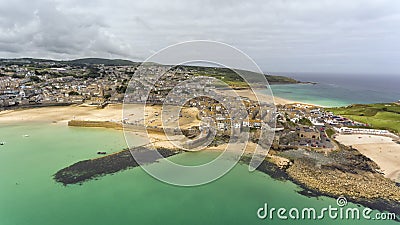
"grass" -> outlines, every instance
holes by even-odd
[[[325,131],[328,137],[331,138],[335,133],[335,131],[333,129],[329,128],[327,129],[325,130],[327,131]]]
[[[329,108],[325,110],[330,111],[338,115],[341,115],[350,119],[360,122],[368,124],[375,128],[386,129],[392,131],[396,133],[400,133],[400,105],[393,103],[381,103],[377,104],[367,104],[363,105],[361,104],[357,104],[345,107],[333,108]]]

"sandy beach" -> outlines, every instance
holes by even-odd
[[[271,96],[257,92],[257,95],[262,98],[258,100],[270,102],[275,101],[273,102],[277,105],[294,104],[298,103],[300,104],[311,105],[320,106],[318,105],[312,104],[304,102],[295,101],[287,99],[281,98],[282,97],[273,96],[273,101]],[[251,100],[256,101],[257,101],[257,99],[253,92],[245,89],[243,90],[235,90],[236,94],[240,96],[245,97]]]
[[[71,120],[94,121],[100,121],[121,122],[123,115],[123,104],[111,104],[102,109],[92,106],[79,105],[65,106],[43,107],[25,109],[21,109],[0,111],[0,123],[25,122],[45,122],[66,123]],[[148,126],[161,126],[161,114],[162,106],[156,106],[146,106],[146,121]],[[192,122],[197,122],[196,116],[198,112],[197,109],[189,108],[182,109],[182,117],[179,121],[179,124],[185,127],[189,126]],[[126,116],[137,117],[144,114],[143,111],[143,105],[130,105],[129,110],[130,115],[124,115]]]
[[[123,106],[122,104],[117,104],[113,105],[109,105],[102,109],[91,106],[82,106],[78,105],[54,107],[42,107],[26,109],[8,110],[0,112],[0,124],[5,124],[25,122],[47,122],[67,126],[68,121],[72,120],[85,121],[100,121],[121,122],[122,118]],[[158,147],[175,147],[171,141],[178,141],[184,139],[184,135],[177,135],[170,137],[173,140],[168,140],[168,138],[164,133],[160,132],[148,131],[149,138],[151,143]],[[197,118],[198,110],[195,108],[183,108],[181,112],[183,117],[180,117],[178,123],[181,129],[186,129],[192,126],[199,125],[199,121]],[[162,127],[161,114],[162,106],[154,105],[156,106],[148,106],[144,114],[145,114],[147,126],[152,127]],[[138,119],[138,115],[143,115],[143,105],[129,105],[129,115],[124,115],[126,116]],[[246,149],[246,153],[253,153],[256,146],[250,142]],[[127,131],[132,134],[132,135],[148,136],[141,131]],[[211,150],[225,150],[226,145],[221,145],[221,146],[209,148]],[[164,115],[168,117],[168,112]]]
[[[336,140],[346,145],[350,145],[358,150],[363,154],[368,157],[379,165],[386,178],[387,177],[400,183],[400,145],[395,142],[389,137],[370,135],[353,134],[355,135],[337,135]]]
[[[245,97],[251,99],[249,100],[257,101],[256,97],[253,92],[252,92],[248,90],[235,90],[236,93],[240,96]],[[291,104],[296,102],[289,100],[274,96],[273,99],[276,105],[277,104]],[[271,96],[263,94],[257,93],[258,96],[262,98],[258,100],[265,101],[272,101],[272,100]]]
[[[77,120],[121,122],[123,116],[123,104],[111,104],[102,109],[100,109],[95,106],[79,105],[64,106],[42,107],[23,109],[15,109],[0,111],[0,123],[27,122],[42,122],[65,123],[71,120]],[[146,106],[146,121],[148,126],[161,126],[161,106]],[[198,111],[194,108],[186,108],[182,110],[183,117],[179,119],[179,125],[183,128],[191,127],[195,123],[199,122],[196,118]],[[143,105],[134,105],[129,107],[129,115],[124,115],[125,116],[138,117],[138,115],[143,115]],[[246,97],[252,100],[256,100],[255,95],[248,90],[235,90],[236,93],[242,97]],[[274,97],[275,104],[288,104],[299,103],[293,101],[277,97]],[[261,100],[272,100],[270,96],[260,94],[264,98]],[[143,121],[136,121],[139,123]]]
[[[68,122],[72,120],[79,121],[107,121],[120,123],[123,119],[131,123],[142,126],[144,124],[143,115],[146,119],[146,127],[160,128],[164,126],[160,118],[164,117],[167,123],[166,127],[171,126],[174,128],[178,126],[182,129],[187,129],[193,126],[198,126],[200,121],[197,117],[198,113],[197,108],[182,108],[180,112],[182,116],[171,120],[171,114],[168,110],[162,113],[162,106],[158,105],[151,106],[147,104],[145,112],[143,109],[143,105],[137,104],[126,106],[123,116],[123,110],[124,106],[121,104],[111,104],[102,109],[95,106],[79,105],[64,106],[44,107],[0,111],[0,124],[5,124],[27,122],[44,122],[57,124],[67,126]],[[175,147],[171,141],[178,141],[186,138],[182,135],[176,135],[168,138],[164,133],[152,130],[148,130],[149,141],[158,147]],[[255,99],[255,96],[246,89],[237,91],[240,96],[247,97]],[[134,136],[138,135],[147,138],[147,134],[142,132],[145,130],[125,130]],[[251,142],[246,148],[245,153],[253,153],[257,146]],[[276,104],[289,104],[294,102],[279,98],[275,98]],[[221,146],[208,148],[210,150],[224,151],[227,145],[219,145]]]
[[[26,109],[21,109],[1,111],[0,114],[0,123],[27,122],[47,122],[66,123],[71,120],[82,120],[101,121],[105,121],[120,122],[122,118],[122,104],[118,104],[114,105],[109,105],[103,109],[99,109],[93,106],[79,106],[75,105],[69,106],[42,107]]]
[[[71,120],[107,121],[116,122],[121,122],[123,115],[123,104],[111,104],[102,109],[100,109],[95,106],[81,105],[62,106],[42,107],[23,109],[15,109],[0,111],[0,123],[27,122],[43,122],[66,123]],[[146,119],[149,126],[161,126],[161,106],[146,106],[146,115],[147,113]],[[185,128],[199,121],[195,119],[198,112],[195,108],[187,108],[182,110],[184,116],[178,120],[181,127]],[[143,115],[143,105],[133,105],[129,110],[130,116],[134,117],[138,115]],[[235,90],[236,94],[243,97],[246,97],[252,100],[256,100],[255,94],[248,90]],[[277,97],[273,97],[275,104],[287,104],[300,103],[302,102],[293,101]],[[267,100],[272,101],[271,96],[259,94],[263,98],[260,100]],[[228,94],[228,92],[223,94]]]

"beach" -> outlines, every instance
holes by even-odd
[[[400,182],[400,145],[393,141],[390,137],[370,135],[355,134],[353,135],[338,135],[335,139],[341,143],[356,148],[359,152],[368,157],[376,163],[378,164],[385,177]]]
[[[123,115],[123,104],[110,104],[103,108],[99,108],[94,106],[78,105],[65,106],[41,107],[25,109],[7,110],[0,112],[0,124],[28,123],[39,122],[57,124],[67,126],[69,121],[74,121],[69,125],[87,127],[107,127],[111,128],[114,123],[115,130],[121,124]],[[147,104],[145,112],[143,114],[143,105],[139,104],[129,105],[127,111],[125,111],[126,117],[138,119],[138,129],[124,129],[129,135],[145,137],[148,136],[150,141],[157,147],[167,147],[174,148],[175,146],[171,143],[166,135],[162,132],[161,128],[169,126],[162,126],[161,115],[162,106],[157,105],[151,106]],[[187,129],[193,126],[198,126],[199,122],[197,118],[198,110],[195,108],[183,108],[181,112],[182,116],[178,121],[170,121],[170,126],[179,125],[181,129]],[[147,135],[144,131],[143,126],[143,119],[138,117],[145,115],[147,130]],[[184,135],[174,135],[173,140],[177,141],[183,139]],[[106,124],[98,123],[97,125],[85,124],[93,121],[96,122],[112,122]],[[169,119],[168,111],[163,116]]]
[[[47,127],[62,130],[80,132],[115,132],[119,140],[119,144],[129,141],[128,147],[147,146],[150,142],[155,148],[176,149],[174,141],[180,142],[185,139],[184,135],[173,135],[168,137],[162,132],[165,127],[161,125],[162,105],[149,105],[145,112],[143,112],[143,105],[128,105],[129,111],[123,110],[124,106],[120,104],[115,105],[109,105],[104,108],[81,106],[77,105],[61,107],[51,107],[11,110],[0,112],[0,124],[4,124],[7,129],[7,124],[22,123],[24,127],[35,126]],[[346,158],[345,162],[350,166],[339,164],[345,172],[327,167],[316,167],[306,164],[302,160],[292,161],[284,157],[271,153],[266,160],[280,168],[284,168],[286,174],[294,182],[309,191],[333,197],[344,195],[348,196],[355,202],[359,203],[365,201],[374,208],[388,210],[387,206],[375,207],[372,199],[382,198],[385,204],[391,204],[391,201],[398,201],[398,188],[394,182],[375,172],[365,171],[363,165],[367,165],[358,152],[341,151],[342,154],[349,154],[348,158],[340,156],[338,158]],[[375,151],[383,143],[389,142],[386,140],[361,142],[358,137],[346,136],[347,140],[338,140],[344,144],[359,144],[360,146],[353,145],[363,154],[369,157],[377,163],[385,173],[386,177],[394,179],[398,177],[399,171],[394,168],[400,168],[396,162],[396,152],[386,156],[392,160],[387,166],[387,159],[382,156],[375,159],[359,148],[363,143],[367,147],[375,145]],[[100,128],[103,122],[121,125],[122,120],[133,122],[125,131],[125,136],[120,129],[115,130],[112,125],[109,129],[92,129],[80,128],[79,122],[77,128],[67,127],[71,120],[75,121],[82,121],[82,127],[91,127],[90,122],[97,121]],[[74,163],[84,161],[88,159],[98,158],[97,152],[101,150],[110,153],[120,152],[124,147],[109,149],[102,144],[95,149],[90,149],[86,156],[78,159],[67,159],[62,166],[53,169],[58,170]],[[180,112],[181,116],[175,119],[182,128],[196,125],[199,121],[197,117],[198,111],[193,108],[185,107]],[[204,148],[210,151],[200,151],[199,154],[219,154],[227,148],[228,144],[219,144],[221,145]],[[257,144],[248,141],[244,154],[253,155]],[[24,139],[28,141],[39,137],[48,138],[47,135],[39,135],[35,132],[30,132],[24,129],[23,133],[36,134]],[[142,129],[129,129],[130,126],[137,127],[145,125],[140,115],[144,115],[147,127],[146,131]],[[4,140],[7,141],[7,149],[14,141],[10,137],[4,136]],[[242,143],[233,143],[231,148],[239,150],[242,148]],[[188,153],[183,155],[197,159],[199,153]],[[350,173],[348,168],[359,169],[357,173]],[[171,111],[167,110],[165,117],[170,118]],[[115,138],[108,140],[112,143]],[[356,143],[355,139],[361,143]],[[88,122],[89,126],[84,125]],[[125,115],[121,116],[123,111]],[[79,142],[70,142],[76,144]]]
[[[36,108],[24,109],[8,110],[0,112],[0,123],[5,124],[31,122],[46,122],[55,124],[66,125],[72,120],[79,121],[106,121],[110,122],[121,123],[122,120],[123,104],[111,104],[103,108],[91,106],[76,105],[68,106],[40,107]],[[400,145],[392,141],[392,138],[380,136],[366,135],[337,135],[336,140],[345,145],[350,145],[357,149],[364,155],[370,158],[378,164],[386,177],[399,182],[400,180]],[[145,115],[147,126],[155,129],[148,129],[148,136],[150,140],[156,147],[175,147],[162,132],[157,132],[157,129],[162,127],[161,116],[162,106],[155,105],[153,106],[147,106]],[[182,111],[183,116],[179,119],[179,126],[183,129],[187,129],[200,123],[197,117],[198,110],[192,108],[185,108]],[[139,115],[143,115],[143,105],[129,105],[129,114],[134,118]],[[252,153],[256,147],[251,144],[246,147],[246,153]],[[242,96],[254,96],[245,90],[241,90],[237,93]],[[138,132],[133,130],[132,131],[126,130],[140,136],[147,136],[140,128]],[[277,103],[287,104],[291,102],[285,99],[275,98]],[[221,146],[208,148],[211,150],[224,150],[227,145],[219,145]],[[172,140],[177,141],[184,139],[184,135],[174,135]]]
[[[85,121],[98,121],[121,122],[123,115],[123,104],[110,104],[103,108],[99,108],[95,106],[79,105],[63,106],[41,107],[0,111],[0,123],[27,122],[49,122],[67,124],[70,120]],[[146,105],[146,121],[148,126],[161,126],[161,114],[162,106],[155,105],[154,106]],[[179,121],[181,126],[187,127],[196,122],[196,116],[198,112],[193,108],[186,108],[182,110],[183,117]],[[130,112],[129,116],[136,117],[143,115],[143,105],[138,104],[136,105],[129,105],[129,109],[125,111],[126,114]]]
[[[43,122],[66,123],[71,120],[94,121],[102,121],[121,122],[123,115],[123,104],[110,104],[103,108],[99,108],[96,106],[83,105],[60,106],[40,107],[36,107],[24,109],[13,109],[2,111],[0,111],[0,123],[25,122]],[[146,119],[148,123],[147,126],[161,126],[161,112],[162,106],[152,105],[146,105]],[[195,119],[198,112],[195,108],[187,108],[182,111],[185,115],[179,121],[181,127],[186,128],[191,126],[198,121]],[[130,113],[128,115],[134,117],[138,115],[143,115],[143,105],[139,104],[128,105],[124,114]],[[257,101],[255,95],[250,90],[244,89],[246,90],[235,90],[237,95],[248,98],[251,100]],[[304,102],[294,101],[274,96],[273,100],[275,104],[294,104],[294,103],[309,104]],[[272,101],[272,97],[258,92],[256,93],[262,98],[261,101]],[[225,92],[222,94],[231,94],[231,92]]]
[[[0,123],[27,122],[47,122],[66,123],[71,120],[79,120],[102,121],[109,121],[120,122],[122,117],[122,104],[118,104],[114,105],[109,105],[103,109],[100,109],[95,106],[76,105],[66,106],[39,107],[35,108],[10,110],[0,111]]]
[[[295,104],[297,103],[302,104],[308,105],[321,106],[319,105],[302,101],[291,100],[276,96],[272,96],[267,94],[263,94],[262,91],[256,89],[255,91],[257,92],[257,96],[261,98],[262,99],[257,99],[255,95],[252,91],[245,89],[243,90],[235,90],[236,94],[242,97],[245,97],[251,100],[256,101],[264,101],[271,102],[273,101],[276,105]]]

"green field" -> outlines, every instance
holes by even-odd
[[[327,108],[326,110],[334,113],[335,114],[340,115],[359,122],[366,123],[370,125],[375,128],[387,129],[396,133],[400,133],[400,105],[393,103],[382,103],[378,104],[357,104],[344,107],[334,108]]]

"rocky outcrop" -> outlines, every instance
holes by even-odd
[[[400,215],[400,188],[391,180],[386,178],[381,174],[376,172],[377,165],[372,161],[358,152],[357,150],[351,148],[347,148],[329,154],[323,159],[303,157],[296,158],[291,166],[286,169],[286,173],[290,179],[304,188],[309,193],[334,197],[344,196],[351,201],[355,203],[359,203],[374,209],[393,212]]]

